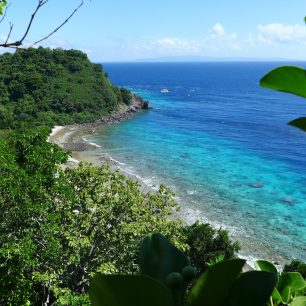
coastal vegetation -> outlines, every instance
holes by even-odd
[[[143,305],[180,306],[186,305],[191,306],[226,306],[250,306],[279,305],[302,306],[306,304],[306,297],[302,296],[306,286],[306,282],[298,272],[287,272],[279,273],[272,263],[265,261],[256,261],[256,271],[241,272],[246,261],[239,259],[218,262],[212,265],[201,275],[196,280],[196,270],[190,263],[187,257],[174,246],[161,234],[155,234],[145,238],[142,243],[139,254],[141,275],[98,275],[93,278],[90,291],[92,306],[108,305],[119,306],[128,305],[139,306]],[[118,292],[124,293],[118,296]]]
[[[6,53],[0,56],[0,88],[1,92],[0,101],[0,129],[26,128],[44,125],[51,127],[57,124],[67,124],[93,121],[117,109],[122,104],[129,105],[132,101],[132,95],[128,90],[114,86],[108,79],[100,64],[92,64],[83,52],[76,50],[70,50],[38,48],[38,49],[31,48],[24,50],[17,50],[14,54]]]
[[[299,260],[292,260],[292,262],[284,266],[284,272],[298,272],[302,275],[305,280],[306,278],[306,264]]]
[[[156,193],[143,193],[139,184],[104,166],[94,167],[84,164],[76,168],[63,168],[62,164],[67,161],[68,154],[56,145],[46,141],[50,130],[44,127],[23,131],[3,131],[0,141],[0,276],[1,290],[0,305],[53,305],[110,305],[99,296],[104,292],[103,299],[124,288],[133,294],[134,299],[129,301],[126,294],[124,304],[118,302],[111,305],[138,305],[135,297],[146,298],[145,305],[150,305],[147,299],[149,295],[148,290],[162,301],[165,297],[171,299],[164,305],[183,305],[185,295],[196,296],[192,303],[188,297],[188,305],[198,305],[215,301],[216,306],[224,300],[215,297],[234,298],[236,302],[228,305],[265,305],[245,302],[253,299],[255,287],[257,294],[265,293],[257,302],[270,296],[274,285],[280,294],[274,296],[270,305],[304,305],[305,300],[295,299],[300,295],[304,295],[303,278],[295,273],[291,278],[285,277],[285,285],[276,285],[276,279],[280,279],[271,264],[259,264],[259,269],[271,274],[264,274],[259,283],[252,275],[249,281],[240,281],[246,277],[238,276],[245,261],[236,259],[239,245],[230,241],[227,231],[220,229],[215,231],[210,225],[198,223],[187,225],[178,219],[169,220],[178,207],[171,190],[162,185]],[[139,248],[144,237],[155,232],[161,233],[167,238],[160,238],[166,249],[171,249],[171,256],[179,256],[183,265],[177,268],[172,265],[162,272],[169,262],[174,264],[178,260],[163,258],[167,253],[160,250],[154,244],[139,253]],[[153,273],[153,280],[158,270],[171,285],[159,284],[160,279],[146,282],[147,276],[141,279],[141,274]],[[181,281],[181,274],[193,274],[184,285],[177,290],[177,280]],[[219,283],[227,274],[230,278],[232,273],[232,282],[221,288]],[[303,271],[303,263],[295,264],[288,267],[288,271]],[[145,261],[151,261],[154,257],[153,267],[142,268],[145,263],[141,254],[146,254]],[[89,285],[93,278],[93,288],[99,286],[99,293],[93,289],[89,300]],[[240,286],[248,286],[246,297],[240,294]],[[173,289],[175,294],[181,296],[180,303],[173,300]],[[238,265],[239,269],[232,271],[231,265]],[[137,277],[137,290],[132,284]],[[229,289],[237,282],[238,289]]]
[[[189,226],[177,219],[170,222],[169,218],[178,208],[174,195],[167,187],[163,186],[155,193],[143,193],[138,183],[128,179],[118,172],[113,172],[106,166],[94,167],[84,164],[79,167],[63,169],[61,165],[67,160],[68,154],[62,151],[57,145],[47,142],[48,128],[19,132],[10,132],[0,139],[0,280],[1,286],[0,305],[51,305],[56,301],[56,305],[89,305],[88,288],[90,279],[97,273],[116,274],[133,274],[139,272],[138,248],[141,241],[146,235],[156,232],[162,233],[177,247],[191,258],[191,262],[200,274],[208,265],[202,266],[201,258],[210,263],[220,256],[226,259],[234,258],[239,250],[239,245],[230,241],[227,231],[222,230],[216,231],[209,226],[197,223]]]
[[[112,85],[99,65],[90,63],[85,54],[77,50],[39,49],[18,50],[13,54],[6,53],[0,57],[0,129],[0,236],[0,305],[105,305],[109,306],[146,305],[173,306],[220,305],[281,305],[302,306],[306,305],[305,290],[305,264],[294,260],[280,275],[271,263],[262,261],[256,263],[257,271],[241,273],[246,261],[237,258],[239,244],[230,240],[228,232],[222,229],[215,230],[208,224],[197,223],[188,226],[172,215],[179,209],[172,191],[162,184],[156,193],[144,193],[138,183],[128,179],[118,172],[113,172],[106,166],[93,167],[84,163],[78,167],[64,169],[62,165],[67,161],[69,154],[56,145],[47,141],[50,128],[57,124],[77,123],[93,121],[119,108],[122,104],[129,105],[132,101],[132,95],[128,90]],[[32,18],[25,35],[17,41],[0,45],[17,47],[21,46],[32,23]],[[36,12],[49,1],[39,0]],[[0,16],[7,2],[2,0],[0,4]],[[83,0],[71,15],[83,5]]]

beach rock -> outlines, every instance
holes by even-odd
[[[262,182],[251,182],[253,183],[249,183],[248,186],[254,188],[260,188],[264,187],[264,183]]]
[[[60,146],[61,146],[63,150],[67,151],[71,151],[80,152],[84,151],[97,149],[97,147],[89,143],[83,142],[76,142],[74,143],[61,143]]]
[[[143,101],[142,109],[146,110],[149,109],[149,102],[147,101]]]

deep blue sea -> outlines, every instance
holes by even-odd
[[[131,119],[118,124],[108,126],[90,139],[102,146],[97,154],[107,155],[120,162],[124,170],[134,174],[153,188],[162,182],[175,190],[182,207],[182,212],[189,221],[198,218],[228,228],[234,237],[242,241],[242,253],[256,257],[277,260],[292,258],[306,259],[306,133],[287,125],[287,122],[306,113],[306,99],[261,88],[259,84],[260,78],[270,70],[285,63],[266,63],[225,62],[221,63],[121,63],[103,65],[111,81],[118,85],[126,87],[148,100],[154,109],[136,115]],[[161,88],[167,88],[170,93],[161,93]],[[305,62],[294,65],[305,66]]]

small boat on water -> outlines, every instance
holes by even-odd
[[[163,93],[169,93],[169,90],[166,88],[162,88],[160,92]]]

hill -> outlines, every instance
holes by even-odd
[[[93,121],[115,110],[123,103],[130,104],[132,100],[131,94],[128,90],[112,85],[101,65],[91,63],[84,52],[76,50],[49,49],[41,48],[33,49],[17,50],[14,54],[6,53],[0,56],[0,129],[27,127],[34,125],[43,125],[52,126],[56,124],[65,124],[87,122]]]

